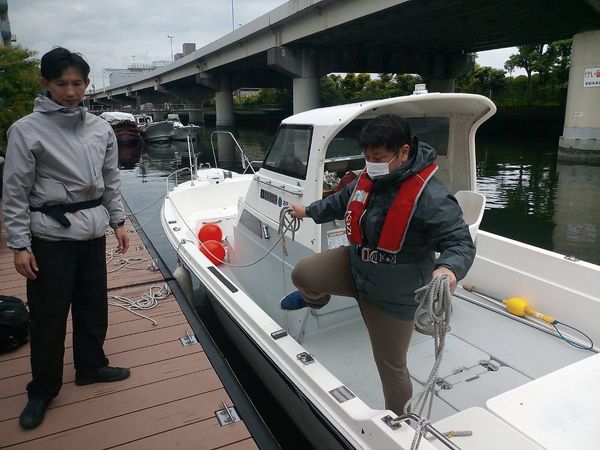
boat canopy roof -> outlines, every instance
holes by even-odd
[[[492,101],[483,96],[470,94],[462,94],[428,93],[430,94],[411,95],[380,100],[376,100],[316,109],[303,112],[289,117],[281,123],[286,124],[310,124],[316,126],[333,126],[337,128],[344,126],[351,121],[358,118],[367,119],[383,114],[393,113],[405,117],[448,117],[452,115],[467,115],[472,117],[474,122],[479,122],[479,119],[486,118],[495,113],[496,108]]]

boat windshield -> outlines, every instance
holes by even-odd
[[[361,170],[364,166],[364,155],[359,143],[359,136],[361,129],[370,119],[359,118],[352,121],[338,133],[328,146],[325,161],[325,171],[334,172],[340,177],[350,170],[354,171]],[[438,155],[447,156],[449,132],[449,117],[405,117],[413,135],[418,137],[419,141],[427,143],[435,148]]]
[[[267,154],[263,163],[264,168],[296,178],[305,179],[306,175],[310,146],[312,135],[312,126],[302,125],[282,125],[279,129]]]
[[[449,126],[449,117],[407,117],[406,120],[410,127],[412,135],[418,137],[419,141],[428,143],[430,145],[435,149],[438,156],[446,156],[448,152]]]

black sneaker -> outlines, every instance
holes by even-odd
[[[36,427],[42,422],[47,408],[51,400],[45,399],[29,399],[27,404],[20,415],[19,422],[22,428],[31,429]]]
[[[84,374],[76,373],[76,378],[75,383],[77,386],[81,386],[101,382],[114,382],[124,380],[130,376],[130,369],[124,368],[106,366]]]

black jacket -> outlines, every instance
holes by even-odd
[[[475,247],[457,201],[437,178],[433,177],[427,184],[418,201],[417,207],[411,220],[403,247],[396,257],[396,264],[375,263],[363,261],[356,245],[348,248],[355,283],[361,297],[375,304],[391,315],[404,320],[412,319],[417,306],[414,300],[414,290],[430,282],[434,268],[441,265],[450,268],[459,280],[465,276],[473,262],[475,255]],[[375,181],[366,212],[361,221],[361,229],[364,239],[364,247],[375,249],[382,229],[386,214],[403,180],[422,169],[435,160],[436,154],[434,149],[425,143],[420,143],[417,152],[407,163],[393,172]],[[324,199],[313,202],[306,209],[307,215],[318,223],[322,223],[343,218],[357,179],[339,192]],[[435,260],[435,252],[439,252],[439,258]]]

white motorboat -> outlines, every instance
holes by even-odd
[[[312,110],[284,119],[258,172],[237,174],[220,168],[192,169],[193,180],[173,186],[173,176],[161,215],[163,230],[185,266],[203,283],[226,331],[268,387],[316,448],[410,449],[419,428],[431,431],[418,448],[508,449],[596,449],[600,438],[600,354],[577,330],[585,331],[594,342],[600,341],[600,267],[477,229],[486,201],[476,190],[475,134],[479,126],[496,112],[491,100],[478,95],[430,93]],[[451,331],[446,337],[443,358],[438,372],[429,423],[412,416],[411,425],[384,408],[383,397],[366,330],[355,300],[337,297],[321,310],[283,311],[278,304],[281,298],[294,290],[289,274],[299,259],[344,244],[344,221],[319,224],[304,219],[295,236],[278,234],[281,210],[291,203],[309,204],[327,194],[344,173],[361,169],[365,161],[356,139],[363,122],[382,113],[396,113],[407,119],[415,135],[437,148],[438,178],[456,195],[478,248],[474,265],[454,294]],[[426,384],[436,355],[432,338],[415,332],[409,349],[408,364],[415,391]],[[218,224],[224,238],[215,232],[212,250],[205,254],[199,248],[198,232]],[[520,296],[530,303],[520,311],[525,317],[516,316],[499,300]],[[547,316],[534,317],[535,309],[560,320],[552,326]],[[227,261],[221,264],[211,253]]]
[[[188,124],[173,128],[170,134],[171,140],[180,141],[187,141],[188,135],[195,144],[198,140],[201,127],[193,124]]]
[[[145,127],[142,132],[143,137],[146,142],[161,143],[169,142],[171,138],[171,134],[175,128],[184,127],[181,123],[177,121],[166,120],[164,121],[160,121],[148,123]]]

